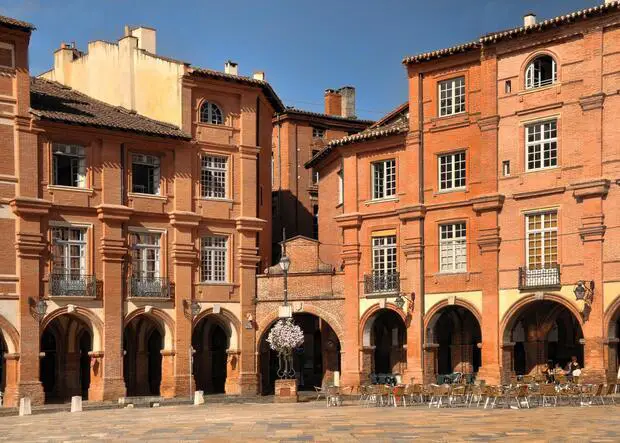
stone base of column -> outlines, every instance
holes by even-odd
[[[275,381],[275,390],[274,403],[291,403],[298,402],[297,382],[296,379],[283,379]]]
[[[88,401],[115,401],[119,398],[126,396],[126,386],[123,378],[104,378],[98,383],[90,385],[88,392]]]
[[[229,376],[227,376],[225,384],[225,393],[228,395],[239,395],[240,393],[240,386],[239,377]]]
[[[18,407],[20,398],[25,397],[30,397],[32,405],[42,405],[45,401],[45,396],[41,382],[37,381],[32,381],[30,382],[23,382],[16,385],[6,387],[3,402],[3,406],[8,407]]]
[[[496,385],[501,384],[502,380],[500,365],[496,364],[492,365],[481,366],[477,374],[477,380],[484,380],[487,385]]]
[[[193,399],[193,393],[195,390],[195,386],[194,381],[192,376],[191,379],[188,373],[184,375],[175,375],[170,382],[164,383],[164,380],[162,378],[162,384],[160,390],[163,396],[167,398],[171,395],[175,397],[190,397],[190,382],[192,383],[191,390]],[[164,390],[166,390],[166,395],[163,394]]]
[[[241,395],[258,395],[259,391],[258,374],[254,373],[244,373],[239,376],[237,380],[238,388],[237,387],[238,392],[237,393]],[[228,386],[228,379],[226,383]]]

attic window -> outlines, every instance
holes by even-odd
[[[557,79],[556,61],[550,55],[543,55],[536,58],[529,63],[526,70],[525,79],[525,89],[532,89],[550,85],[555,83]]]
[[[0,67],[7,68],[14,68],[15,64],[14,55],[14,46],[11,44],[0,42]]]

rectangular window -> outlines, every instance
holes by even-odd
[[[557,138],[557,120],[551,120],[551,121],[536,123],[528,125],[525,128],[527,163],[527,171],[556,167],[558,161]]]
[[[389,236],[372,237],[372,254],[373,275],[390,275],[396,273],[397,269],[397,260],[396,239],[396,235],[387,235]]]
[[[319,206],[317,205],[313,205],[312,210],[313,208],[313,219],[312,234],[314,239],[318,239],[319,233],[319,217],[318,219],[319,211]]]
[[[395,195],[396,187],[396,176],[395,159],[378,162],[372,164],[373,174],[373,199],[378,199],[387,198]]]
[[[466,173],[465,152],[452,153],[454,154],[441,155],[439,158],[439,190],[451,190],[465,188],[466,182]]]
[[[206,155],[202,157],[201,166],[201,196],[204,198],[226,198],[227,176],[227,165],[228,161],[227,157]]]
[[[321,128],[313,127],[312,130],[312,137],[315,138],[324,138],[325,134],[325,129]]]
[[[137,193],[156,195],[159,195],[160,191],[160,161],[158,157],[153,155],[139,154],[132,154],[132,192]]]
[[[502,163],[503,172],[503,176],[510,176],[510,161],[508,160],[504,160]]]
[[[312,183],[314,185],[318,185],[319,181],[319,172],[317,169],[313,168],[311,169]],[[312,159],[319,151],[317,150],[312,150]]]
[[[133,232],[130,237],[130,242],[132,249],[132,273],[134,278],[142,280],[152,280],[160,277],[160,246],[161,234],[149,232]]]
[[[86,160],[84,146],[54,143],[52,147],[52,185],[75,187],[82,188],[86,188]]]
[[[463,272],[467,270],[466,231],[466,223],[454,223],[452,224],[440,225],[440,272]]]
[[[544,269],[552,267],[557,265],[558,255],[558,244],[557,240],[558,232],[557,212],[553,212],[539,213],[526,216],[527,246],[527,266],[529,270]]]
[[[203,282],[227,282],[227,237],[223,236],[209,236],[201,238],[201,253],[200,280]]]
[[[338,172],[338,203],[339,205],[343,204],[344,200],[344,171],[345,170],[341,169]]]
[[[64,275],[70,278],[81,278],[86,272],[86,228],[64,227],[54,227],[51,229],[52,239],[52,244],[53,274],[59,274]]]
[[[439,82],[439,116],[446,116],[465,112],[465,81],[464,77],[457,78]]]
[[[0,42],[0,67],[7,68],[15,68],[14,51],[14,46],[8,43]]]

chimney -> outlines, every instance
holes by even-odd
[[[228,74],[234,75],[238,75],[238,63],[228,60],[225,64],[224,69],[225,67],[225,73]]]
[[[351,118],[355,118],[355,88],[352,86],[344,86],[336,91],[341,95],[341,113],[342,117]]]
[[[142,26],[129,30],[131,36],[138,38],[138,48],[146,51],[153,54],[156,54],[156,31],[154,28],[150,28]]]
[[[342,108],[342,98],[339,92],[332,89],[326,89],[324,95],[324,114],[331,115],[340,116]]]
[[[253,73],[253,79],[263,81],[265,81],[266,76],[264,71],[258,71]]]
[[[524,27],[528,27],[536,25],[536,14],[535,14],[531,12],[523,16],[524,22]]]
[[[54,52],[54,70],[55,80],[62,84],[66,84],[69,82],[71,74],[72,64],[75,58],[76,49],[71,47],[72,45],[62,42],[59,49]]]

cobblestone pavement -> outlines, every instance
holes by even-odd
[[[365,408],[351,404],[336,408],[326,408],[323,402],[292,404],[207,404],[203,406],[174,406],[148,409],[144,408],[103,410],[75,413],[60,412],[22,417],[0,417],[0,440],[17,441],[158,440],[177,441],[182,440],[241,441],[271,440],[276,441],[409,441],[416,439],[423,441],[608,441],[620,441],[620,406],[538,408],[529,410],[431,409],[421,406],[410,408]]]

